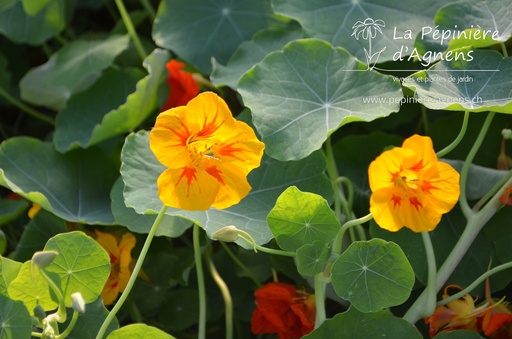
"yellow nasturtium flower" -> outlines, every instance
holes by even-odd
[[[136,243],[136,239],[134,235],[128,232],[123,234],[121,238],[114,233],[107,233],[96,230],[93,236],[98,243],[100,245],[106,250],[110,257],[111,272],[102,292],[101,295],[104,305],[110,305],[115,301],[119,293],[123,292],[131,276],[131,266],[132,262],[131,251],[134,247]]]
[[[405,226],[416,232],[432,231],[440,221],[442,214],[446,213],[452,209],[458,200],[460,194],[459,175],[450,165],[438,161],[430,138],[417,135],[414,135],[404,141],[403,145],[384,152],[371,163],[368,171],[370,188],[372,192],[370,200],[370,211],[379,226],[390,231],[397,231]]]
[[[248,194],[251,188],[247,181],[247,175],[253,169],[259,166],[263,154],[264,144],[258,140],[252,128],[243,122],[234,119],[227,105],[222,98],[211,92],[203,92],[193,99],[185,106],[176,107],[160,113],[150,134],[150,147],[158,160],[167,168],[158,178],[158,194],[163,203],[167,206],[188,210],[207,210],[210,206],[219,209],[227,208],[237,203]]]

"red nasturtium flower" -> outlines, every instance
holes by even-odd
[[[487,280],[486,296],[486,300],[479,305],[475,307],[475,300],[468,294],[462,298],[450,302],[443,306],[439,306],[431,316],[425,319],[425,323],[429,325],[429,334],[432,337],[441,332],[446,332],[461,329],[470,330],[479,333],[485,334],[488,338],[499,339],[507,339],[512,337],[512,313],[508,306],[503,303],[504,298],[498,301],[493,300],[490,295],[490,291]],[[453,288],[463,290],[459,286],[451,285],[445,288],[443,296],[443,300],[448,297],[448,289]]]
[[[161,113],[157,118],[155,125],[150,134],[150,147],[158,160],[168,168],[158,178],[158,195],[166,206],[189,210],[207,210],[210,206],[221,209],[234,205],[247,195],[251,188],[247,180],[247,176],[251,170],[259,166],[263,154],[264,144],[258,140],[252,128],[243,122],[234,119],[227,105],[222,98],[211,92],[203,92],[193,99],[185,106],[177,107]]]
[[[200,88],[196,81],[191,74],[183,70],[186,65],[173,59],[165,65],[168,71],[167,82],[170,89],[170,93],[161,111],[165,111],[171,108],[185,105],[199,93]]]
[[[125,233],[120,237],[114,233],[107,233],[96,230],[92,236],[106,250],[110,257],[111,272],[102,292],[101,295],[104,305],[109,305],[113,303],[117,297],[119,293],[123,292],[131,275],[131,266],[132,262],[131,251],[134,247],[136,242],[135,236],[129,232]]]
[[[442,214],[446,213],[452,209],[460,196],[459,173],[449,165],[438,161],[430,138],[417,135],[414,135],[404,141],[402,147],[398,147],[385,151],[370,164],[368,172],[370,189],[373,191],[370,200],[370,211],[379,226],[390,231],[397,231],[405,226],[416,232],[432,231],[440,221]]]
[[[305,292],[296,290],[295,286],[278,282],[271,282],[255,291],[255,300],[257,307],[253,313],[251,321],[251,329],[254,334],[272,334],[277,333],[280,339],[292,339],[299,338],[311,332],[314,328],[316,311],[314,295],[309,294]]]

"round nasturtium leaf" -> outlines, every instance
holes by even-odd
[[[57,301],[52,298],[49,284],[37,268],[31,269],[32,262],[27,260],[22,266],[18,273],[17,277],[9,284],[8,289],[9,298],[22,301],[31,314],[33,314],[33,310],[35,306],[40,305],[45,310],[54,310],[58,305]]]
[[[123,327],[110,333],[107,339],[174,339],[174,337],[164,332],[157,328],[143,324],[131,324]]]
[[[312,276],[322,272],[329,259],[331,255],[330,247],[323,242],[319,241],[316,241],[312,244],[307,244],[301,247],[297,251],[297,269],[300,274],[304,275],[308,275]]]
[[[112,160],[98,148],[80,149],[63,154],[56,151],[52,143],[29,137],[12,137],[0,144],[0,185],[4,186],[53,213],[64,220],[92,224],[111,224],[115,222],[110,207],[110,201],[109,192],[119,172]]]
[[[362,312],[375,312],[387,307],[399,305],[407,300],[415,281],[414,272],[405,255],[399,246],[394,243],[375,238],[369,241],[352,243],[349,247],[332,265],[332,284],[338,296],[351,302],[353,306]]]
[[[394,316],[391,312],[384,310],[368,313],[363,313],[359,311],[354,307],[350,307],[348,311],[335,315],[332,319],[328,319],[321,325],[311,333],[303,337],[305,339],[321,339],[333,337],[333,333],[336,333],[336,338],[344,338],[373,339],[377,337],[383,338],[404,339],[421,339],[422,336],[416,327],[405,320]]]
[[[102,291],[111,271],[110,266],[110,258],[106,251],[94,240],[82,232],[77,231],[73,232],[60,234],[50,239],[43,250],[48,251],[56,251],[58,254],[49,266],[45,267],[45,271],[54,273],[58,275],[60,279],[60,286],[65,299],[66,307],[71,307],[72,303],[71,295],[76,292],[81,293],[85,303],[90,303],[97,299]]]
[[[32,330],[32,324],[30,314],[22,301],[15,301],[1,294],[0,295],[0,338],[3,339],[30,338]]]
[[[295,251],[304,245],[313,243],[319,241],[325,244],[330,243],[334,238],[340,229],[340,225],[334,213],[324,198],[316,194],[307,192],[302,192],[296,186],[291,186],[282,193],[277,200],[275,205],[268,215],[267,220],[270,229],[274,235],[279,246],[284,250],[291,251]]]
[[[441,61],[430,68],[413,74],[404,80],[404,85],[414,91],[418,101],[428,108],[436,110],[465,111],[475,112],[492,111],[504,113],[512,113],[512,81],[509,75],[512,71],[512,58],[504,58],[503,55],[493,50],[473,50],[470,46],[452,51],[453,54],[458,53],[462,55],[471,55],[464,60],[459,57],[460,60]]]
[[[281,161],[302,159],[320,148],[329,135],[343,125],[353,121],[370,121],[399,110],[402,93],[400,83],[393,80],[391,76],[385,75],[369,69],[344,49],[339,47],[334,47],[325,41],[313,39],[303,39],[294,41],[286,45],[283,50],[270,53],[259,63],[243,75],[238,84],[238,88],[245,105],[251,109],[254,124],[266,146],[265,152],[270,156]]]
[[[208,1],[200,0],[163,0],[159,6],[153,28],[153,38],[157,45],[173,51],[181,58],[194,65],[203,73],[208,74],[211,70],[211,57],[224,64],[242,41],[249,40],[253,34],[267,26],[271,17],[271,8],[269,0],[241,0],[235,1],[213,0]]]

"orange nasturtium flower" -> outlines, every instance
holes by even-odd
[[[370,211],[379,226],[390,231],[397,231],[405,226],[416,232],[432,231],[440,221],[442,214],[449,212],[457,202],[460,194],[459,175],[450,165],[438,161],[430,138],[417,135],[414,135],[404,141],[402,147],[398,147],[385,151],[370,164],[368,172],[370,189],[373,191],[370,200]]]
[[[249,193],[251,187],[247,181],[247,176],[251,170],[259,166],[263,154],[264,144],[258,140],[252,128],[243,122],[234,119],[227,105],[222,98],[211,92],[203,92],[189,102],[186,106],[178,107],[160,113],[150,134],[150,147],[158,160],[168,168],[158,178],[158,194],[163,203],[167,206],[188,210],[206,210],[211,206],[218,209],[227,208],[237,203]]]
[[[173,59],[165,65],[168,72],[167,81],[170,91],[168,98],[161,111],[165,111],[171,108],[185,105],[200,92],[200,88],[196,81],[191,74],[183,70],[186,65]]]
[[[292,339],[299,338],[311,332],[314,328],[316,309],[314,296],[302,291],[297,291],[295,286],[278,282],[271,282],[255,291],[255,295],[257,308],[254,310],[251,321],[251,329],[254,334],[270,334],[277,333],[280,339]]]
[[[135,247],[136,239],[134,235],[128,232],[123,234],[121,238],[115,233],[107,233],[96,230],[93,236],[98,243],[100,245],[106,250],[110,257],[111,272],[102,292],[101,295],[104,305],[109,305],[113,303],[117,297],[119,293],[123,292],[131,275],[131,265],[132,263],[131,250]]]
[[[505,187],[503,194],[500,196],[499,201],[503,204],[512,206],[512,185]]]

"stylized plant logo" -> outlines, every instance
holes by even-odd
[[[377,33],[383,34],[381,27],[385,27],[385,24],[383,20],[374,20],[371,18],[367,18],[363,21],[358,21],[352,26],[353,32],[352,34],[358,41],[360,36],[365,40],[369,40],[369,46],[368,50],[363,47],[365,54],[368,67],[368,71],[374,68],[379,58],[381,53],[387,48],[385,47],[379,51],[372,54],[372,39],[376,37]],[[375,61],[372,62],[373,58]]]

